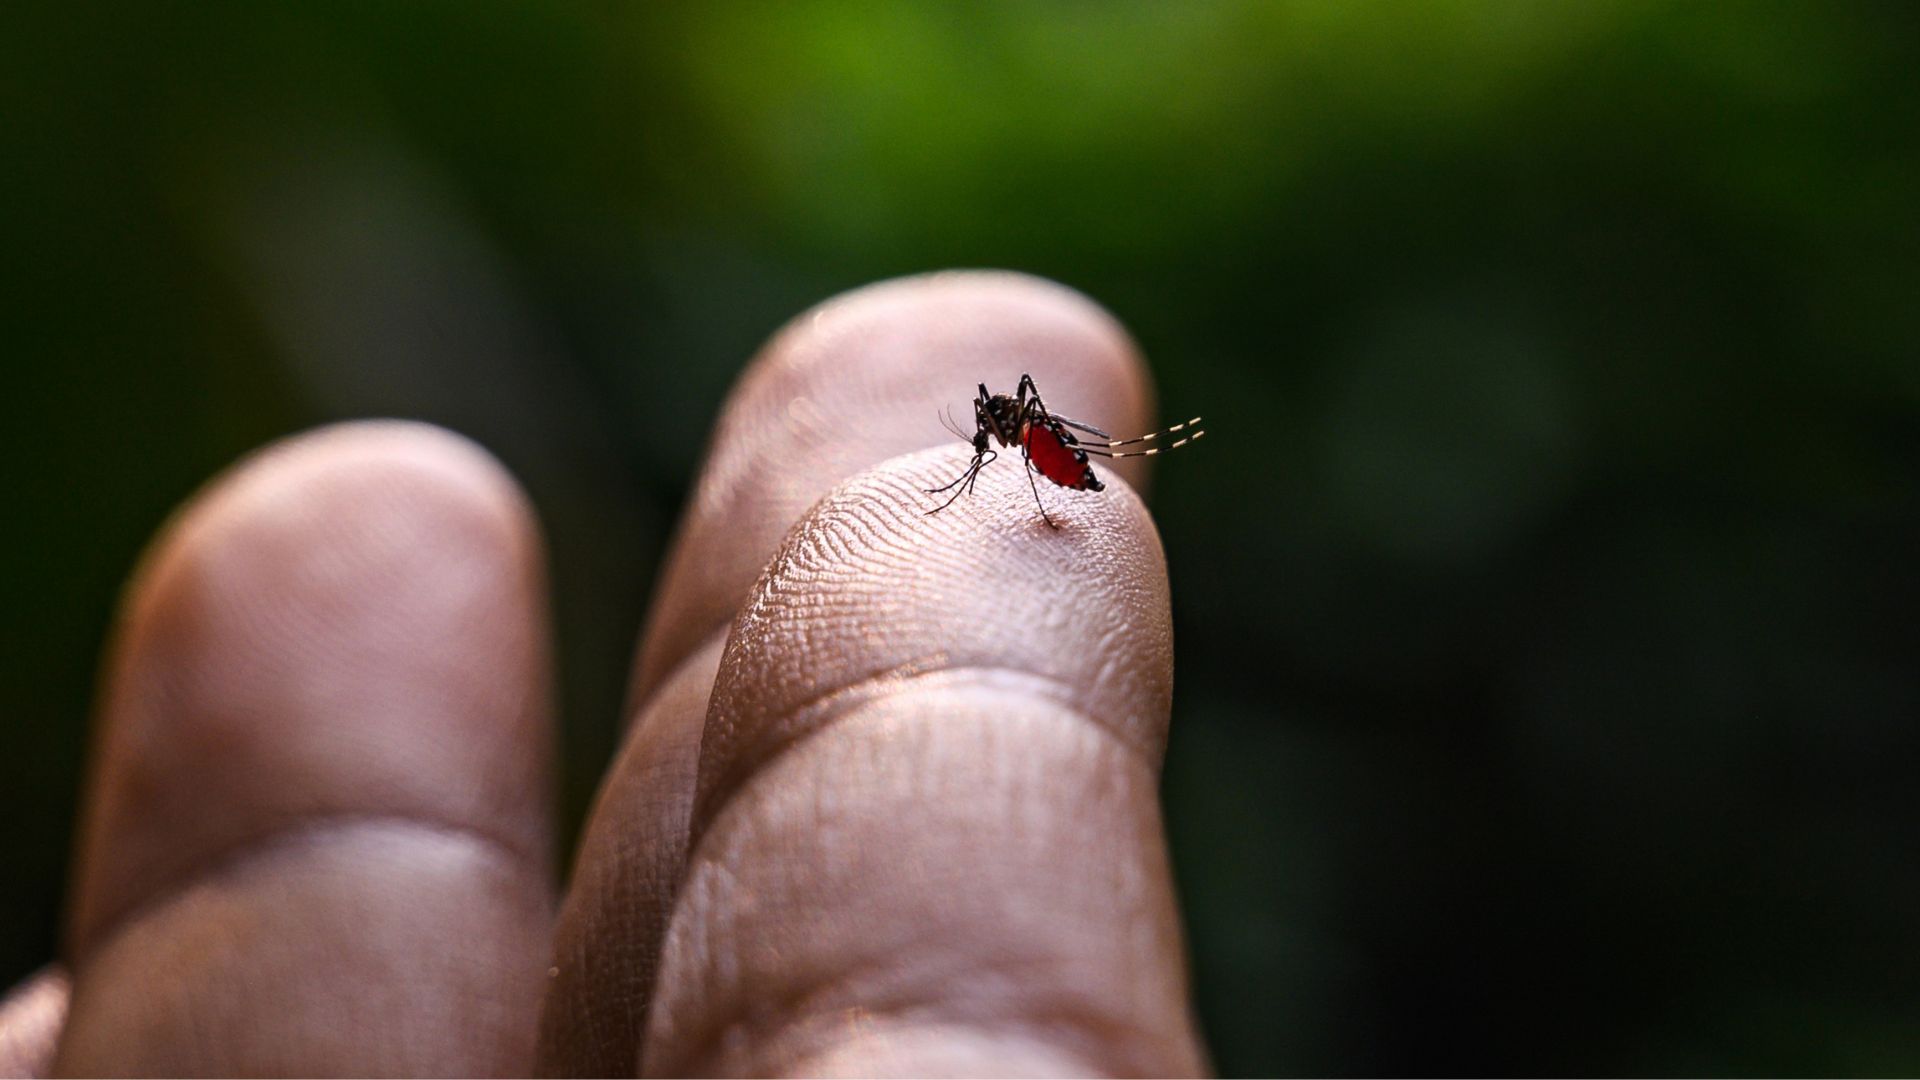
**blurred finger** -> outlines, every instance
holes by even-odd
[[[636,664],[634,724],[587,827],[556,933],[555,979],[542,1024],[541,1069],[560,1074],[607,1074],[634,1069],[653,985],[660,936],[683,869],[696,763],[712,679],[729,623],[795,520],[837,482],[898,454],[949,441],[948,462],[957,472],[969,454],[939,423],[939,412],[949,406],[964,417],[979,382],[1011,391],[1022,373],[1031,373],[1052,401],[1118,428],[1145,427],[1151,418],[1151,392],[1137,353],[1113,319],[1077,292],[1021,274],[963,272],[902,279],[851,292],[797,319],[773,339],[736,386],[721,414],[694,497],[665,568]],[[1139,461],[1123,461],[1121,475],[1140,479]]]
[[[194,500],[160,540],[130,590],[105,677],[68,941],[76,987],[57,1067],[77,1074],[409,1074],[518,1072],[527,1068],[550,917],[550,724],[541,547],[529,510],[510,477],[469,442],[420,424],[346,424],[287,442],[242,465]]]
[[[56,966],[35,973],[0,1000],[0,1078],[33,1078],[49,1075],[58,1039],[66,1017],[71,985],[64,971]]]
[[[699,764],[690,861],[665,944],[643,1061],[649,1074],[1192,1074],[1202,1066],[1187,1010],[1183,953],[1157,806],[1157,781],[1171,691],[1171,646],[1164,561],[1150,518],[1125,484],[1056,507],[1057,533],[1040,522],[1025,479],[1012,469],[984,474],[974,498],[929,518],[922,491],[951,470],[951,452],[929,451],[894,460],[836,490],[792,532],[736,620],[714,687]]]

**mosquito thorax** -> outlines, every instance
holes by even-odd
[[[996,433],[1004,445],[1014,445],[1018,440],[1022,417],[1022,403],[1011,395],[999,394],[993,396],[987,406],[988,413],[992,418]]]

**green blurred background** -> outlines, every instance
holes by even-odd
[[[569,821],[581,814],[611,748],[626,664],[655,566],[720,397],[759,339],[810,302],[879,277],[951,265],[1017,267],[1081,287],[1130,324],[1153,359],[1168,409],[1209,414],[1210,442],[1162,469],[1156,495],[1175,587],[1180,676],[1165,793],[1204,1026],[1225,1073],[1920,1072],[1920,211],[1920,21],[1907,3],[1219,3],[537,5],[396,3],[9,6],[0,18],[0,344],[6,363],[0,766],[0,981],[23,975],[52,955],[94,670],[118,584],[166,512],[205,478],[262,441],[332,418],[394,414],[439,420],[484,442],[525,480],[551,532],[564,669]]]

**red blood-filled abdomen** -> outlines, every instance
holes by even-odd
[[[1028,429],[1026,446],[1028,455],[1035,467],[1048,479],[1065,488],[1100,490],[1100,486],[1082,454],[1076,452],[1075,447],[1064,441],[1060,432],[1049,426],[1034,422]]]

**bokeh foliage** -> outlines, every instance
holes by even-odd
[[[809,302],[880,276],[954,265],[1008,266],[1059,278],[1107,303],[1145,343],[1171,411],[1209,413],[1211,442],[1162,469],[1156,494],[1175,584],[1181,667],[1166,795],[1205,1024],[1224,1072],[1913,1072],[1920,1069],[1920,796],[1920,573],[1920,25],[1903,3],[1135,3],[713,3],[679,6],[404,4],[11,5],[0,18],[0,211],[9,410],[0,835],[9,860],[0,977],[18,976],[51,956],[93,672],[117,588],[148,535],[197,483],[258,443],[328,418],[395,413],[445,422],[485,442],[526,480],[550,529],[565,668],[569,814],[578,815],[611,748],[624,665],[656,560],[721,394],[758,339]]]

